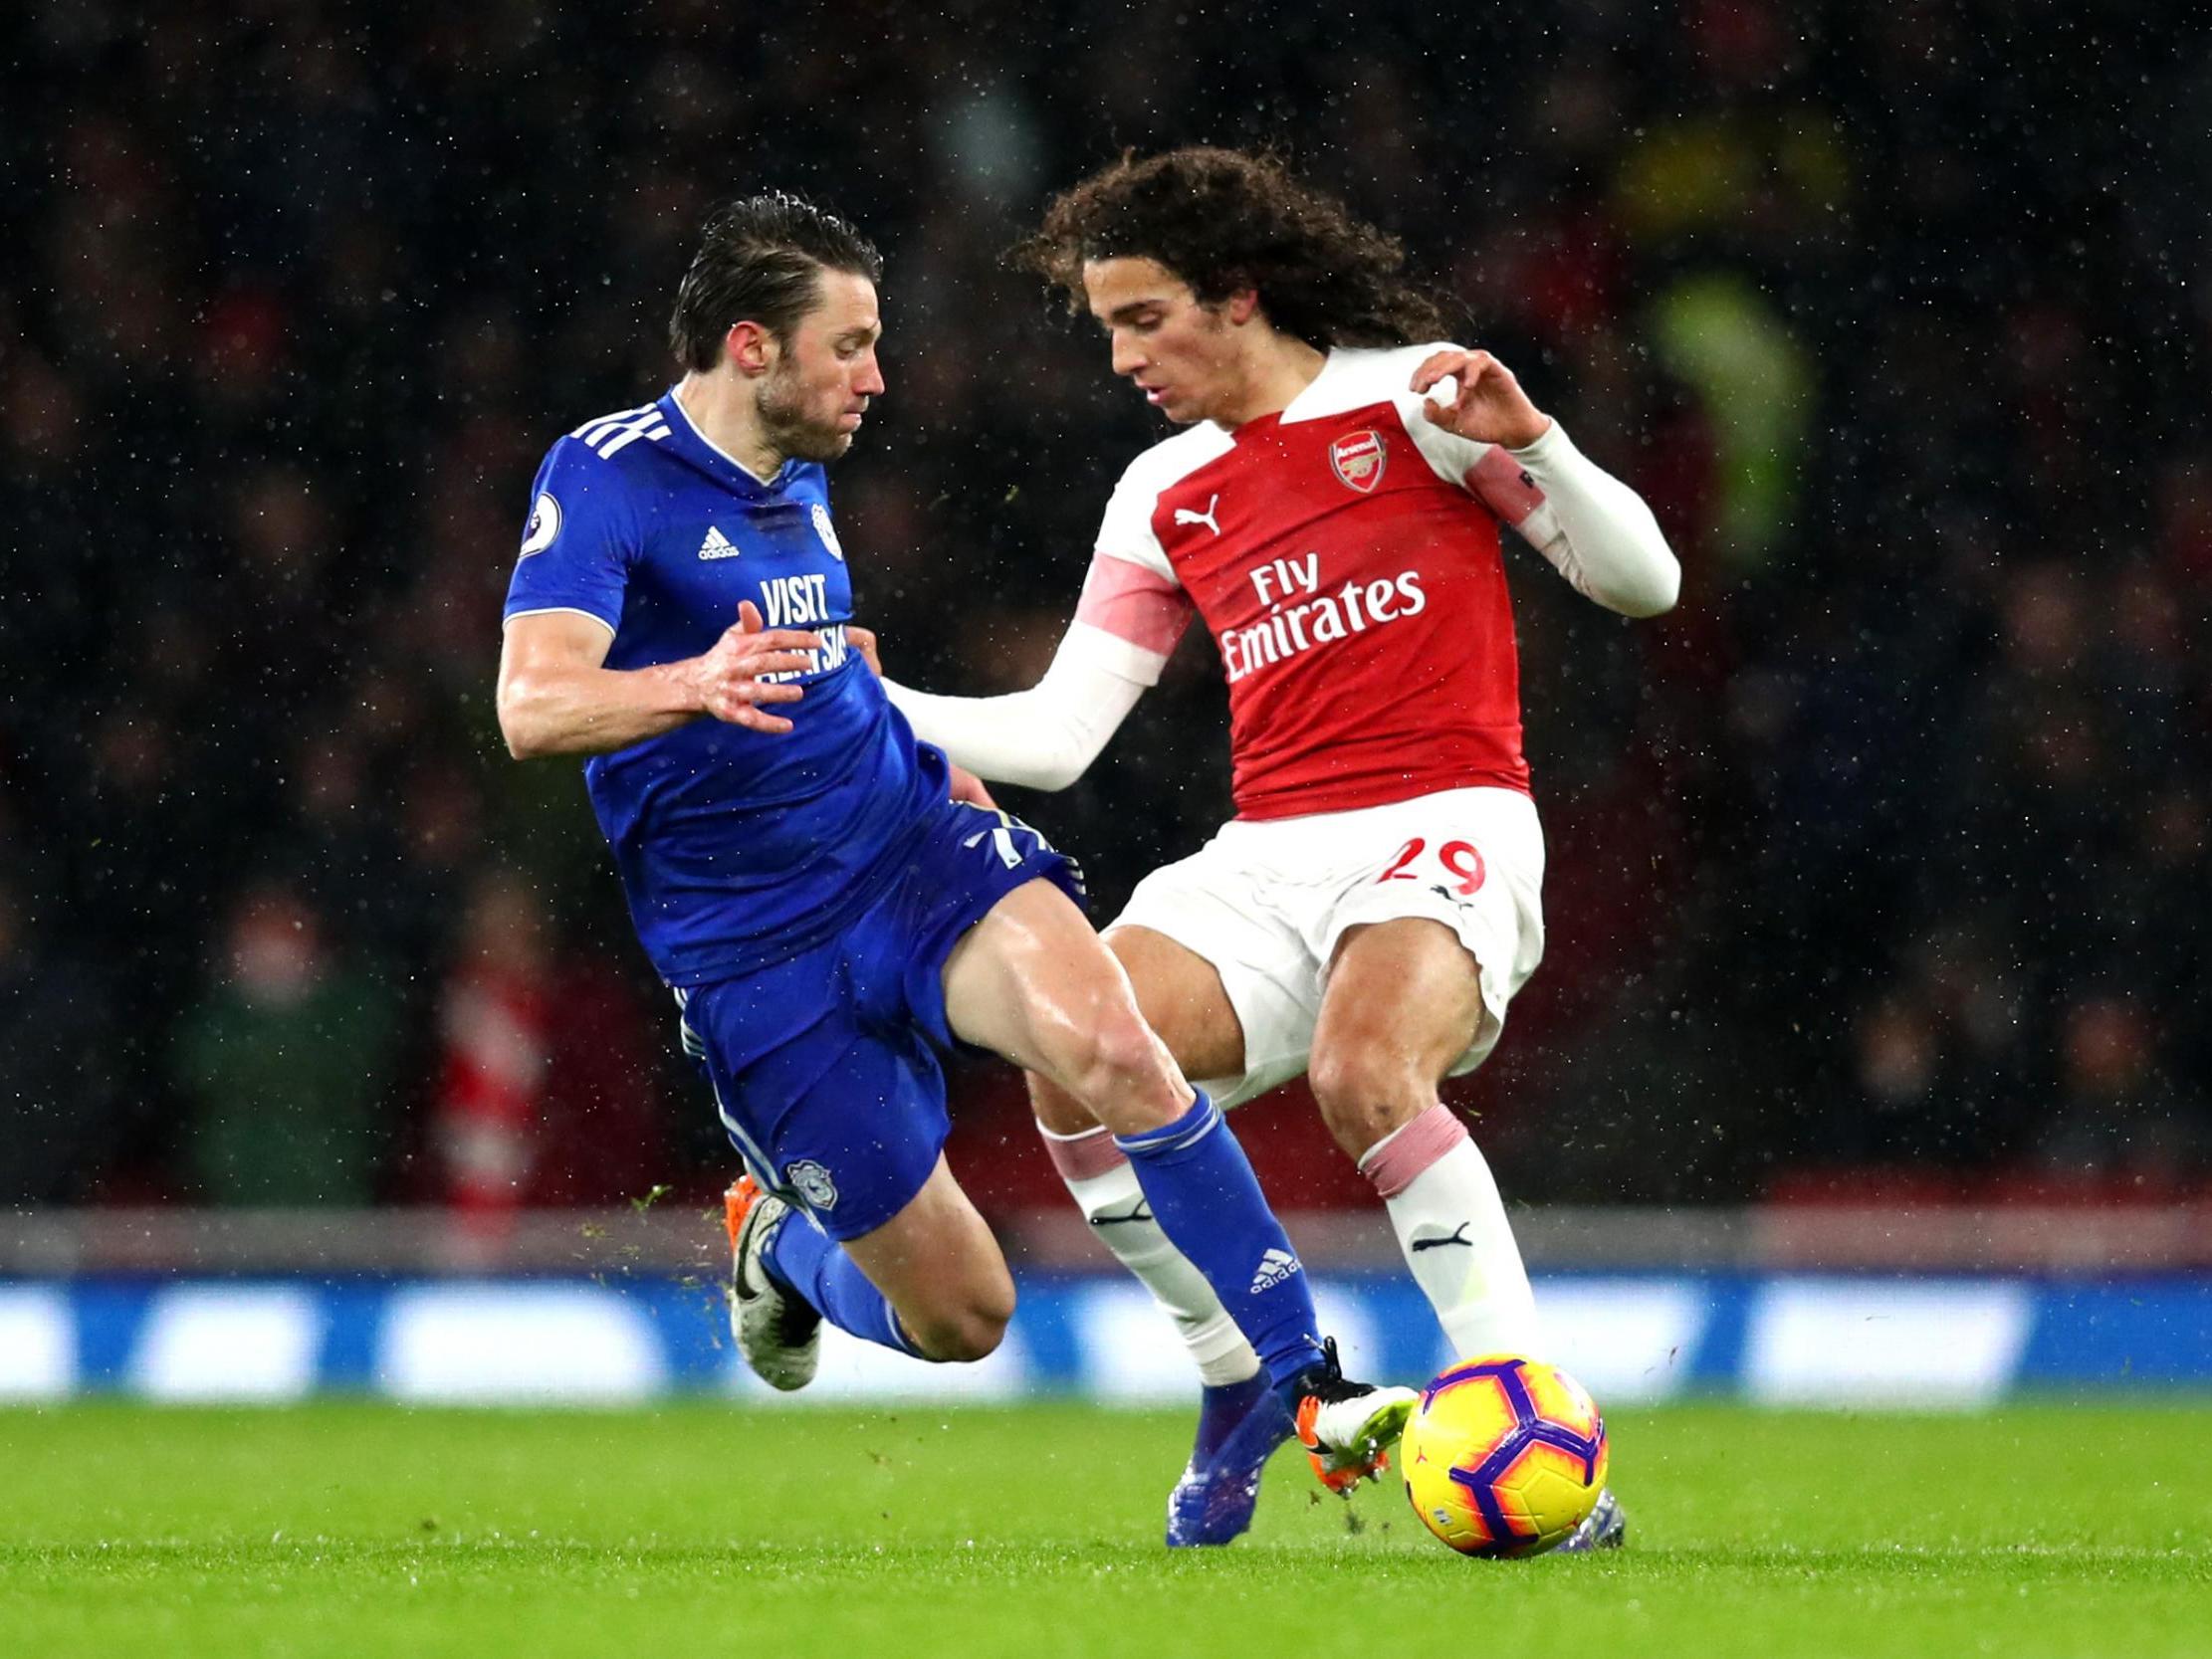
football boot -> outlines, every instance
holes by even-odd
[[[739,1349],[751,1369],[770,1385],[784,1392],[801,1388],[813,1379],[819,1360],[821,1317],[811,1306],[779,1285],[768,1270],[765,1255],[776,1232],[790,1218],[790,1205],[772,1194],[765,1193],[749,1173],[732,1185],[725,1194],[725,1221],[732,1252],[732,1270],[727,1293],[731,1328]]]
[[[1611,1489],[1601,1491],[1591,1512],[1575,1530],[1555,1548],[1558,1553],[1585,1553],[1601,1550],[1622,1548],[1625,1544],[1627,1525],[1625,1512]]]
[[[1376,1477],[1389,1466],[1389,1448],[1396,1443],[1422,1395],[1409,1387],[1363,1383],[1343,1376],[1334,1338],[1324,1341],[1322,1362],[1297,1378],[1290,1391],[1297,1400],[1294,1425],[1317,1477],[1330,1491],[1347,1496],[1362,1480]]]
[[[1203,1391],[1198,1430],[1191,1459],[1169,1498],[1166,1543],[1171,1548],[1222,1546],[1244,1533],[1252,1522],[1263,1470],[1273,1451],[1293,1433],[1293,1418],[1263,1371],[1239,1383],[1207,1386]]]

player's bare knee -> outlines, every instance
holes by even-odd
[[[927,1358],[943,1362],[972,1362],[987,1357],[1000,1346],[1013,1313],[1010,1287],[1002,1299],[991,1293],[932,1311],[909,1326],[909,1334]]]
[[[1357,1159],[1381,1140],[1403,1126],[1434,1100],[1433,1088],[1400,1058],[1354,1043],[1316,1050],[1309,1066],[1309,1083],[1324,1121],[1334,1139],[1347,1155]]]
[[[1096,1127],[1099,1121],[1078,1098],[1046,1077],[1033,1072],[1026,1075],[1032,1112],[1037,1121],[1047,1131],[1058,1136],[1074,1136]]]
[[[1187,1106],[1170,1061],[1157,1037],[1132,1008],[1106,1013],[1090,1025],[1068,1065],[1063,1081],[1091,1118],[1118,1134],[1138,1134],[1173,1121]]]
[[[932,1358],[947,1362],[973,1362],[987,1357],[999,1347],[1005,1326],[972,1318],[940,1325],[924,1347]]]

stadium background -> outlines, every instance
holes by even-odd
[[[2212,272],[2202,32],[2111,34],[2089,5],[1553,5],[1540,20],[1399,5],[790,7],[561,8],[510,2],[452,11],[304,4],[11,7],[0,21],[0,511],[9,603],[0,614],[1,1266],[422,1266],[421,1217],[451,1216],[449,1263],[528,1265],[548,1207],[663,1204],[691,1232],[731,1165],[628,926],[572,766],[509,761],[490,707],[500,604],[536,459],[560,431],[665,386],[664,316],[703,208],[723,194],[790,186],[858,220],[885,249],[888,397],[833,485],[863,612],[901,676],[937,690],[1028,685],[1064,626],[1111,478],[1156,429],[1093,337],[995,260],[1052,191],[1126,145],[1269,141],[1389,229],[1582,445],[1652,501],[1686,566],[1678,611],[1632,627],[1581,602],[1523,549],[1513,553],[1531,758],[1551,838],[1550,952],[1493,1065],[1454,1094],[1549,1259],[1580,1266],[2183,1268],[2212,1259],[2207,819],[2212,677],[2198,644],[2212,575],[2212,446],[2203,417]],[[1227,809],[1221,689],[1195,641],[1084,784],[1007,802],[1084,859],[1105,917],[1151,865],[1192,849]],[[956,1167],[1010,1228],[1065,1209],[1006,1072],[958,1074]],[[1320,1239],[1373,1202],[1292,1092],[1237,1119],[1271,1189]],[[85,1374],[116,1375],[142,1288],[77,1285]],[[307,1208],[343,1224],[241,1235],[220,1220]],[[1898,1215],[1969,1217],[1966,1231],[1895,1231]]]

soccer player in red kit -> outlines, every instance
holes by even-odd
[[[1438,1084],[1482,1063],[1542,950],[1543,841],[1522,750],[1516,648],[1499,530],[1509,525],[1583,594],[1626,616],[1655,616],[1675,602],[1679,568],[1643,500],[1584,457],[1495,357],[1441,341],[1438,307],[1403,279],[1398,244],[1261,156],[1190,147],[1108,167],[1058,198],[1022,254],[1107,330],[1114,369],[1183,430],[1135,458],[1110,499],[1074,622],[1037,687],[1008,697],[959,700],[890,687],[918,733],[985,778],[1057,789],[1080,775],[1161,669],[1195,612],[1217,640],[1227,681],[1236,816],[1198,854],[1147,877],[1108,935],[1148,1018],[1187,1073],[1229,1107],[1304,1072],[1333,1137],[1383,1197],[1410,1267],[1457,1353],[1544,1352],[1533,1298],[1494,1178]],[[1232,1320],[1151,1219],[1125,1157],[1067,1094],[1033,1077],[1034,1109],[1058,1169],[1102,1238],[1174,1316],[1205,1383],[1198,1444],[1170,1503],[1170,1544],[1223,1544],[1248,1526],[1264,1459],[1291,1430]],[[1575,1544],[1616,1544],[1626,1528],[1609,1493]]]

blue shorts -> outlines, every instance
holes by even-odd
[[[1080,869],[1026,824],[997,811],[947,801],[884,892],[843,933],[781,963],[678,992],[684,1050],[701,1065],[714,1090],[723,1125],[757,1181],[806,1211],[835,1240],[859,1237],[891,1220],[918,1193],[937,1162],[950,1129],[940,1054],[960,1046],[948,1028],[942,985],[943,966],[958,940],[1010,891],[1043,877],[1083,904]]]

